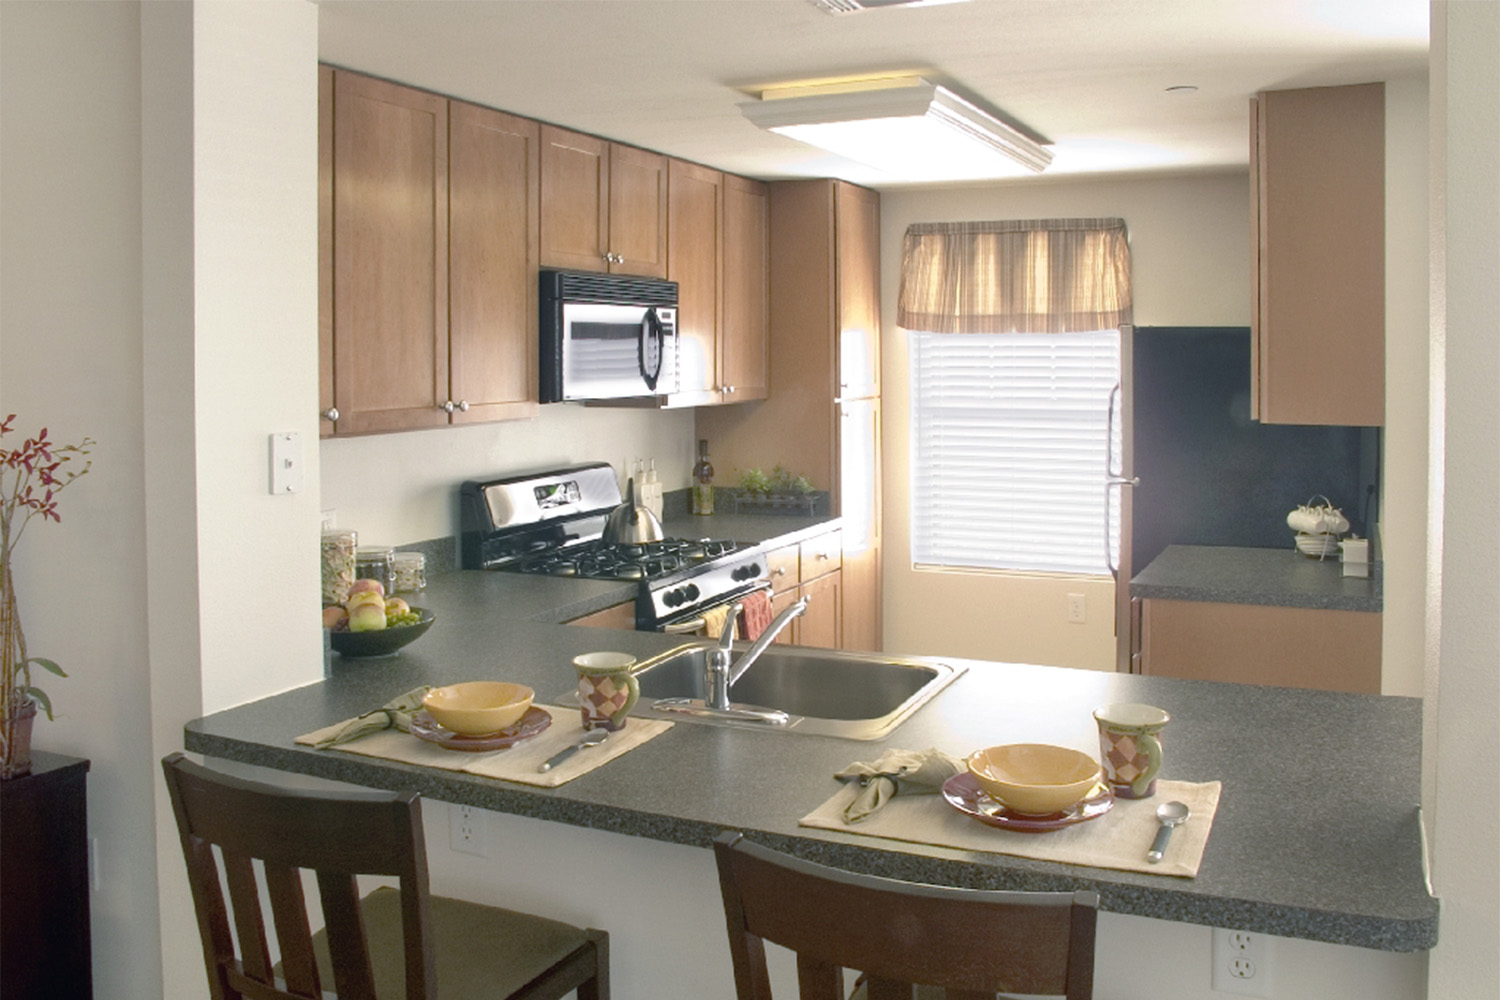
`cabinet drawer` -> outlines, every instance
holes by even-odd
[[[795,588],[800,583],[799,556],[799,545],[793,544],[767,552],[767,570],[774,593],[778,593]]]
[[[842,531],[836,530],[802,542],[800,548],[800,576],[803,581],[807,581],[842,568]]]

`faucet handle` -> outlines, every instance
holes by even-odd
[[[719,635],[719,650],[729,651],[736,636],[738,619],[743,610],[743,602],[736,602],[731,607],[726,617],[724,626]]]

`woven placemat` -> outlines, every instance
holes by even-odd
[[[665,732],[675,724],[669,721],[631,717],[625,727],[612,733],[604,743],[581,750],[548,772],[537,771],[540,764],[573,742],[584,731],[579,709],[540,705],[554,719],[551,725],[538,735],[502,750],[479,752],[451,750],[394,729],[383,730],[328,749],[332,752],[346,752],[544,787],[557,787],[589,772]],[[296,738],[295,743],[311,746],[344,727],[343,721]]]
[[[1221,782],[1194,783],[1158,780],[1155,797],[1142,800],[1117,799],[1111,809],[1096,818],[1042,832],[1023,832],[990,826],[950,805],[941,794],[898,795],[873,814],[853,825],[843,820],[844,809],[861,790],[854,784],[847,785],[799,821],[799,825],[955,849],[1006,854],[1041,860],[1162,875],[1195,877],[1199,869],[1221,793]],[[1162,861],[1153,865],[1145,859],[1159,825],[1154,812],[1159,804],[1174,800],[1185,802],[1192,812],[1189,821],[1175,829]]]

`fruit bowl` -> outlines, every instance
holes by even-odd
[[[342,656],[350,658],[366,658],[392,655],[424,634],[434,623],[435,617],[430,610],[414,607],[410,610],[420,615],[420,620],[414,624],[367,631],[331,631],[330,638],[332,648]]]

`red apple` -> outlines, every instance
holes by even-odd
[[[356,594],[363,592],[372,592],[383,598],[385,593],[383,582],[372,578],[362,578],[356,580],[350,585],[349,594],[351,598]]]
[[[324,608],[322,614],[323,627],[337,630],[348,622],[348,612],[341,606],[334,605]]]
[[[384,605],[387,616],[388,615],[404,614],[409,612],[410,608],[408,602],[398,597],[390,597],[385,600]]]

